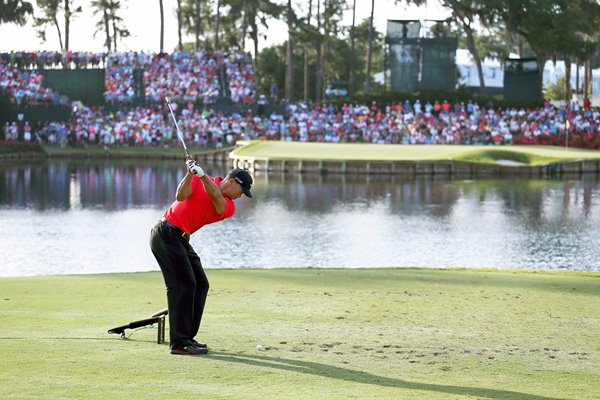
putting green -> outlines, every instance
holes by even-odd
[[[525,165],[538,165],[547,163],[588,159],[600,159],[600,151],[594,150],[565,148],[549,146],[484,146],[462,145],[384,145],[357,143],[353,144],[345,143],[317,143],[265,141],[240,142],[240,147],[234,150],[233,154],[238,156],[277,159],[332,160],[377,161],[437,161],[446,160],[481,163],[500,163],[510,161]]]

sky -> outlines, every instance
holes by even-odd
[[[160,48],[160,17],[158,0],[124,0],[125,7],[122,11],[121,15],[132,36],[118,43],[118,51],[130,50],[158,52]],[[20,27],[13,24],[0,24],[0,52],[47,50],[60,50],[59,42],[55,27],[47,28],[47,41],[43,42],[37,37],[31,17],[26,26]],[[396,6],[394,0],[375,0],[374,24],[378,31],[385,32],[388,19],[446,19],[449,13],[435,0],[430,0],[425,8],[408,7],[402,2]],[[99,17],[94,15],[89,6],[89,0],[73,0],[72,10],[81,5],[84,11],[71,21],[70,50],[104,51],[103,34],[99,33],[94,38],[95,25]],[[163,0],[165,16],[165,28],[164,51],[171,52],[176,48],[178,40],[177,33],[176,0]],[[259,48],[284,42],[287,37],[287,26],[280,20],[270,20],[266,41],[259,42]],[[356,23],[370,16],[371,0],[356,0]],[[299,14],[305,15],[309,0],[295,0],[292,5]],[[343,23],[351,26],[352,16],[351,9],[345,13]],[[247,39],[247,50],[251,50],[252,42]],[[184,38],[184,42],[192,41],[192,37]],[[281,4],[288,3],[282,0],[274,0]],[[35,0],[28,0],[33,4],[35,9]],[[350,5],[352,0],[347,0]]]

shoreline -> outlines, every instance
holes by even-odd
[[[319,143],[287,143],[256,141],[238,142],[236,146],[218,149],[190,148],[190,153],[198,162],[229,164],[233,167],[247,169],[251,172],[317,174],[419,176],[431,176],[490,177],[499,176],[550,177],[566,174],[600,174],[600,152],[587,150],[556,148],[548,147],[540,150],[540,146],[477,146],[395,145],[350,144],[346,149],[366,149],[359,160],[356,153],[340,155],[340,151],[327,153],[321,150],[335,145]],[[25,147],[28,151],[0,151],[0,161],[40,159],[100,159],[181,160],[184,152],[178,147],[115,147],[107,149],[101,147],[75,148],[62,148],[57,146],[26,144],[13,144],[17,149]],[[270,153],[262,149],[268,146],[276,149]],[[420,152],[417,157],[408,152]],[[545,156],[543,151],[554,154]],[[282,146],[285,151],[277,153]],[[441,149],[446,152],[440,156]],[[390,152],[392,147],[397,153]]]
[[[353,268],[337,267],[333,268],[317,267],[281,267],[259,268],[205,268],[205,271],[310,271],[372,271],[376,272],[411,271],[465,272],[482,273],[502,273],[521,274],[544,275],[555,275],[576,276],[594,278],[600,278],[600,271],[585,271],[554,269],[520,269],[512,268],[508,269],[494,268],[442,267],[403,267],[367,267]],[[4,276],[0,275],[0,280],[7,279],[47,278],[74,277],[119,276],[138,274],[159,274],[161,270],[155,269],[154,270],[138,271],[110,272],[96,272],[84,274],[80,273],[25,275],[16,275]]]

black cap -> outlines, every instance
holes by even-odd
[[[250,190],[253,182],[252,178],[247,170],[235,168],[228,172],[226,179],[233,179],[241,185],[243,193],[248,197],[252,197]]]

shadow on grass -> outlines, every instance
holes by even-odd
[[[217,352],[211,352],[207,357],[217,360],[228,362],[282,370],[319,376],[362,384],[366,384],[403,389],[416,390],[450,394],[502,400],[514,399],[525,400],[561,400],[559,399],[513,391],[492,389],[422,383],[375,375],[367,372],[338,367],[320,363],[275,357]]]

